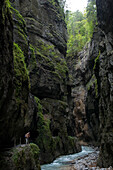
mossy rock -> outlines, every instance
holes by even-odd
[[[58,156],[64,154],[73,153],[79,151],[80,151],[80,147],[81,146],[77,145],[77,140],[73,137],[68,137],[68,135],[66,125],[66,117],[64,116],[68,113],[66,111],[67,105],[65,102],[58,100],[52,99],[48,99],[40,100],[39,98],[35,97],[35,100],[37,104],[38,109],[37,116],[37,130],[38,134],[37,138],[35,142],[36,142],[40,149],[40,159],[42,164],[51,162],[52,161]]]
[[[21,49],[18,44],[14,43],[13,53],[14,55],[14,76],[15,74],[14,78],[15,76],[14,81],[15,91],[15,95],[17,103],[22,103],[23,101],[27,102],[29,90],[30,88],[30,84],[28,72],[25,61],[25,58],[23,53]]]
[[[47,154],[51,157],[50,162],[52,158],[53,147],[54,143],[53,145],[54,142],[52,138],[52,136],[49,125],[50,123],[49,119],[45,119],[42,113],[42,107],[40,103],[40,100],[36,97],[35,96],[35,100],[37,103],[38,108],[37,117],[38,119],[37,124],[37,128],[38,136],[36,140],[36,142],[40,149],[40,153],[41,159],[43,156],[46,157],[43,155]],[[48,158],[47,159],[48,161]]]
[[[51,72],[55,72],[61,80],[62,78],[65,79],[66,77],[66,73],[67,75],[68,69],[67,64],[64,58],[59,51],[55,49],[55,46],[49,43],[44,42],[40,40],[39,39],[37,47],[33,47],[32,45],[31,54],[31,61],[30,65],[32,66],[34,63],[38,63],[38,64],[34,66],[40,67],[39,66],[40,63],[40,66],[45,67],[43,68],[51,71]],[[35,57],[32,58],[32,54],[35,54]]]
[[[2,170],[7,170],[5,169],[12,170],[23,170],[21,169],[30,170],[32,169],[37,170],[41,170],[39,160],[39,150],[38,146],[32,143],[31,144],[18,146],[17,147],[10,150],[4,154],[0,163],[0,164],[2,168]]]

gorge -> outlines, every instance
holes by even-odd
[[[98,146],[100,149],[99,157],[97,163],[98,166],[107,168],[113,165],[113,70],[112,72],[113,63],[113,4],[112,0],[96,0],[97,12],[97,17],[98,23],[94,30],[91,41],[85,46],[81,52],[74,56],[66,58],[67,42],[67,32],[64,13],[57,0],[10,0],[1,0],[0,3],[0,85],[0,166],[2,170],[24,169],[27,170],[40,170],[40,164],[44,164],[52,162],[55,158],[61,155],[65,155],[80,152],[83,144]],[[25,134],[30,130],[30,144],[25,146]],[[17,147],[12,148],[16,143]],[[23,145],[18,145],[22,143]]]

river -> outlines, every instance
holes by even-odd
[[[68,164],[68,167],[72,165],[73,163],[74,165],[73,161],[77,159],[81,159],[86,156],[86,157],[92,153],[95,153],[95,149],[94,149],[91,147],[86,146],[82,146],[82,151],[78,153],[73,154],[64,156],[61,156],[55,160],[50,164],[43,165],[41,166],[41,170],[54,170],[65,169],[65,168]]]

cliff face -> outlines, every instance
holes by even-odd
[[[112,127],[113,123],[113,70],[112,72],[113,66],[113,20],[113,3],[111,0],[107,1],[102,1],[102,8],[100,12],[101,5],[98,0],[97,1],[97,9],[98,15],[101,17],[98,17],[100,25],[99,25],[101,29],[102,39],[99,45],[100,49],[99,66],[99,71],[100,85],[99,83],[100,89],[99,108],[100,128],[101,138],[101,142],[100,157],[98,163],[102,166],[107,167],[111,165],[113,166],[113,158],[112,160],[113,154],[113,125]],[[103,12],[106,11],[105,13]],[[101,14],[99,13],[102,12]],[[103,17],[102,15],[103,13]]]
[[[84,48],[84,50],[80,52],[77,56],[67,58],[67,64],[68,62],[70,80],[71,90],[71,98],[69,99],[70,101],[70,106],[72,110],[72,114],[70,115],[74,118],[71,119],[71,123],[73,128],[73,131],[71,128],[71,133],[72,133],[78,137],[80,142],[86,144],[83,142],[91,142],[91,139],[93,142],[93,136],[91,131],[90,130],[90,129],[86,115],[85,102],[86,94],[86,90],[85,86],[86,82],[87,79],[86,74],[88,71],[87,62],[88,62],[90,47],[89,49],[90,45],[89,43],[88,46]]]
[[[0,118],[4,121],[0,123],[0,128],[3,129],[0,133],[1,140],[0,143],[2,147],[9,147],[16,143],[17,144],[25,142],[24,136],[27,131],[31,131],[31,141],[39,145],[40,151],[40,163],[46,163],[50,162],[57,156],[80,151],[81,149],[77,142],[75,135],[71,134],[69,129],[72,129],[70,122],[71,119],[68,99],[70,95],[70,86],[68,80],[68,68],[65,60],[66,48],[66,26],[64,20],[64,15],[57,0],[51,1],[37,0],[39,1],[29,1],[12,1],[11,5],[7,2],[7,6],[0,6],[2,22],[1,21],[0,33],[2,33],[4,29],[3,41],[0,41],[1,45],[1,59],[0,64],[4,71],[0,72],[1,79],[0,86],[1,103],[0,107],[1,113]]]
[[[24,18],[26,22],[27,29],[30,42],[33,47],[35,55],[36,53],[34,60],[30,55],[29,64],[30,75],[31,87],[31,93],[40,98],[44,98],[47,97],[60,99],[62,95],[65,91],[64,87],[66,79],[66,74],[68,70],[67,67],[64,57],[66,52],[66,26],[64,21],[64,17],[60,7],[57,1],[45,1],[41,0],[43,1],[33,1],[15,2],[15,6],[20,12]]]
[[[112,1],[110,0],[106,1],[108,0],[103,1],[105,0],[102,0],[101,2],[98,0],[96,1],[97,9],[97,14],[99,27],[107,33],[110,32],[112,32],[113,28],[113,17],[112,19],[113,14],[113,10]]]
[[[0,144],[2,147],[13,146],[15,141],[18,145],[21,138],[24,143],[24,135],[27,131],[31,131],[31,140],[39,146],[40,150],[40,163],[46,163],[51,162],[56,156],[80,151],[80,148],[77,142],[76,136],[82,141],[84,138],[84,142],[93,142],[100,145],[100,154],[98,164],[103,167],[113,166],[113,134],[112,136],[113,128],[112,129],[113,121],[113,74],[112,70],[113,64],[113,18],[112,1],[97,1],[98,20],[99,24],[94,33],[90,43],[82,52],[78,54],[77,58],[72,58],[65,60],[66,48],[66,27],[63,14],[57,0],[40,0],[12,1],[12,6],[6,1],[0,1],[0,38],[1,36],[0,45],[0,100],[0,129],[3,129],[0,132]],[[12,19],[11,12],[14,17]]]
[[[0,115],[0,129],[2,129],[0,133],[1,140],[0,141],[0,145],[2,148],[7,147],[14,145],[14,140],[19,145],[20,137],[24,143],[24,135],[28,128],[31,128],[34,114],[32,110],[30,114],[29,112],[30,109],[32,104],[27,104],[32,102],[29,94],[29,78],[25,62],[25,58],[23,53],[18,44],[14,43],[13,42],[13,33],[14,29],[13,20],[11,13],[11,7],[9,1],[3,1],[5,2],[1,2],[1,24],[0,31],[1,37],[0,44],[1,42],[0,49],[1,47],[0,60],[0,64],[1,68],[0,75],[1,76],[0,83]]]
[[[113,166],[113,134],[112,136],[113,128],[113,119],[112,121],[113,115],[113,73],[112,69],[113,65],[113,27],[112,29],[113,23],[113,2],[110,0],[109,1],[103,0],[101,2],[97,0],[96,5],[97,3],[97,9],[98,25],[95,29],[91,41],[87,47],[73,59],[68,59],[68,65],[70,65],[70,74],[72,78],[72,93],[74,105],[73,115],[74,121],[75,129],[74,133],[78,136],[80,140],[84,140],[84,141],[93,143],[100,146],[100,153],[98,161],[98,165],[101,167],[106,167]]]
[[[112,59],[112,38],[113,36],[111,32],[107,33],[102,30],[99,27],[95,33],[94,32],[92,43],[92,52],[96,54],[95,59],[90,59],[90,62],[92,62],[92,71],[92,75],[87,83],[87,88],[86,105],[87,119],[89,120],[89,124],[92,124],[92,130],[96,132],[94,127],[96,127],[98,133],[95,134],[97,139],[100,144],[100,156],[98,162],[98,164],[102,167],[108,167],[113,165],[112,154],[112,150],[113,142],[112,144],[113,139],[112,132],[112,113],[113,108],[112,103]],[[94,126],[96,125],[92,118],[92,116],[98,120],[98,124],[96,124],[100,126]]]
[[[97,28],[96,28],[92,38],[90,46],[90,50],[88,60],[86,66],[89,70],[85,73],[86,81],[86,112],[88,123],[94,135],[98,141],[100,145],[100,155],[98,161],[98,165],[102,167],[106,167],[113,166],[113,158],[112,160],[113,154],[113,149],[112,151],[113,143],[112,127],[113,121],[112,119],[113,115],[113,92],[112,94],[113,86],[113,78],[112,80],[113,74],[112,69],[113,65],[112,60],[113,62],[113,53],[112,55],[113,47],[113,33],[112,29],[113,23],[112,17],[113,19],[113,12],[112,8],[113,6],[113,2],[109,0],[110,1],[101,1],[101,2],[97,0],[97,15],[99,24]]]
[[[0,121],[0,129],[2,129],[0,132],[0,139],[1,137],[0,143],[0,147],[5,143],[7,139],[8,141],[9,131],[7,133],[6,129],[7,129],[12,125],[6,123],[10,121],[10,119],[8,116],[8,115],[10,111],[10,105],[12,104],[13,88],[13,49],[13,27],[11,14],[8,7],[8,4],[3,1],[0,1],[0,40]],[[6,136],[8,137],[5,137]]]
[[[24,25],[20,26],[18,18],[14,11],[14,20],[18,20],[18,25],[16,21],[15,23],[14,36],[15,42],[19,44],[25,55],[28,67],[30,79],[30,86],[31,84],[30,92],[35,96],[35,100],[37,103],[38,110],[36,118],[37,127],[36,128],[33,136],[35,141],[38,145],[40,149],[40,155],[41,163],[46,163],[51,161],[57,156],[63,154],[72,153],[80,150],[80,147],[76,143],[76,138],[71,136],[68,129],[71,128],[71,124],[69,124],[70,114],[70,110],[68,100],[68,96],[70,92],[68,89],[68,69],[67,64],[65,60],[66,48],[66,26],[64,20],[64,15],[57,1],[30,1],[23,1],[25,2],[17,1],[13,2],[14,8],[18,9],[22,15],[26,23],[26,30]]]

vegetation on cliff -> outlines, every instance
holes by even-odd
[[[31,143],[31,144],[19,146],[12,149],[8,152],[6,150],[5,154],[0,155],[3,157],[1,157],[0,166],[2,170],[8,169],[9,170],[16,170],[14,169],[18,170],[23,169],[30,170],[32,169],[37,170],[41,170],[39,160],[39,151],[40,153],[38,146],[33,143]]]
[[[74,12],[66,11],[66,18],[68,33],[68,42],[66,47],[67,38],[64,10],[65,0],[32,1],[12,1],[13,8],[10,4],[9,0],[0,1],[0,52],[0,111],[0,127],[2,130],[0,133],[0,145],[9,146],[8,147],[12,146],[16,139],[24,142],[24,134],[29,128],[33,134],[34,132],[34,139],[32,139],[36,144],[25,145],[15,148],[6,154],[0,162],[2,169],[6,166],[6,170],[8,166],[15,169],[23,169],[27,166],[28,169],[40,170],[39,159],[40,156],[41,163],[47,163],[52,161],[57,156],[63,154],[67,154],[80,151],[81,149],[76,137],[77,131],[81,131],[81,126],[83,129],[83,135],[88,132],[88,128],[92,129],[92,133],[95,141],[99,138],[100,145],[101,145],[98,163],[101,166],[107,167],[113,164],[112,156],[113,146],[112,124],[113,124],[112,116],[113,110],[112,104],[113,98],[113,89],[112,70],[113,64],[112,60],[113,56],[113,43],[112,26],[108,25],[108,21],[112,22],[113,14],[111,8],[113,6],[112,1],[100,1],[105,5],[100,5],[98,0],[97,1],[97,7],[101,6],[102,12],[99,18],[99,26],[95,29],[97,21],[96,18],[96,9],[95,0],[88,0],[88,4],[85,12],[83,13],[79,11]],[[72,61],[70,58],[70,70],[69,70],[65,59],[67,46],[67,57],[75,59],[78,54],[91,39],[89,45],[85,48],[86,52],[81,52],[77,62],[77,68],[72,65]],[[72,95],[81,98],[78,89],[82,91],[82,96],[86,98],[86,116],[82,98],[78,102],[72,99]],[[69,80],[69,71],[74,75],[74,84],[71,84]],[[82,87],[76,89],[72,89],[75,84]],[[83,117],[84,121],[80,121]],[[72,73],[73,70],[77,72]],[[110,20],[107,16],[111,17]],[[85,92],[87,93],[85,97]]]
[[[86,9],[87,10],[83,13],[79,11],[73,12],[73,13],[70,11],[66,11],[66,18],[68,34],[67,52],[67,56],[71,56],[75,55],[82,50],[86,43],[90,41],[92,37],[94,29],[96,25],[97,20],[96,11],[96,4],[95,0],[89,0]]]
[[[25,100],[27,95],[25,94],[29,92],[30,84],[29,80],[28,71],[26,66],[25,59],[24,55],[21,49],[18,44],[14,43],[13,51],[14,57],[14,71],[15,77],[14,81],[15,89],[16,89],[15,91],[15,95],[18,102],[23,99],[24,100]],[[23,89],[23,84],[24,86],[25,89]],[[19,98],[20,95],[21,97],[21,99],[20,99]],[[22,104],[23,101],[21,101]],[[23,90],[23,94],[22,92]]]

